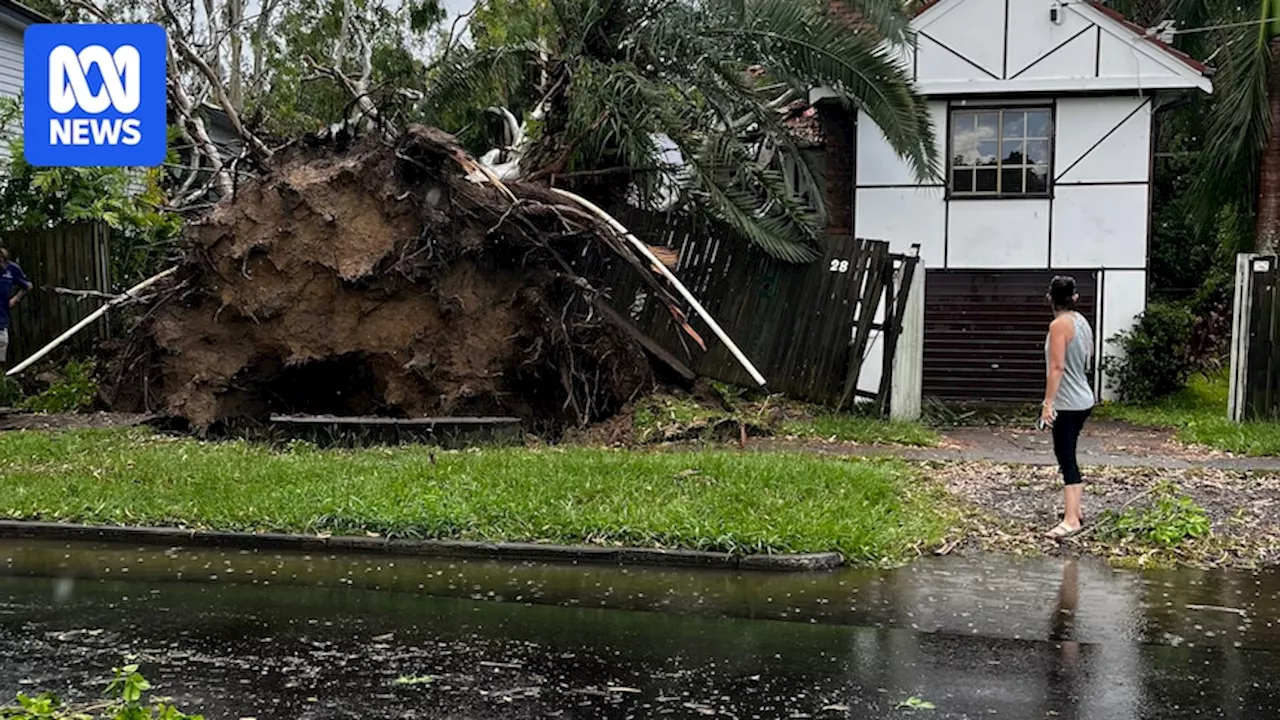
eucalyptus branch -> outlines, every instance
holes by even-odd
[[[369,95],[366,89],[362,89],[358,84],[335,67],[321,65],[308,55],[303,55],[302,60],[305,66],[318,76],[331,79],[345,89],[353,98],[365,116],[375,122],[381,121],[383,118],[377,106]],[[393,129],[387,128],[388,132],[394,133]]]
[[[167,34],[172,44],[183,57],[193,64],[208,81],[218,102],[235,131],[262,161],[271,158],[272,152],[257,136],[246,129],[242,122],[238,111],[231,101],[221,81],[219,74],[202,58],[192,49],[182,37],[180,22],[171,5],[170,0],[160,0],[163,9],[175,27]]]

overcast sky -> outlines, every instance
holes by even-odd
[[[443,4],[448,10],[451,16],[453,16],[469,9],[474,5],[474,0],[443,0]]]

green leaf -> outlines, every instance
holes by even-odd
[[[922,710],[932,710],[936,709],[935,705],[918,697],[912,696],[906,700],[898,703],[895,709]]]

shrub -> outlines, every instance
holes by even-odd
[[[202,716],[185,714],[169,703],[167,698],[152,697],[144,702],[143,694],[153,686],[139,673],[136,663],[113,669],[113,677],[106,690],[108,701],[81,705],[69,705],[55,695],[47,692],[33,697],[22,693],[17,695],[13,705],[0,707],[0,720],[202,720]]]
[[[36,395],[27,398],[21,405],[22,409],[32,412],[57,413],[75,412],[93,406],[98,390],[92,361],[70,361],[64,368],[62,378],[52,383],[48,388]]]
[[[1104,362],[1112,386],[1123,401],[1140,403],[1153,401],[1185,388],[1190,377],[1197,369],[1197,363],[1190,350],[1196,319],[1186,306],[1172,303],[1152,303],[1131,330],[1119,333],[1112,339],[1121,349],[1121,355],[1107,357]]]
[[[1174,484],[1164,481],[1153,490],[1154,502],[1149,506],[1131,509],[1121,514],[1110,512],[1104,522],[1106,529],[1102,535],[1111,539],[1131,539],[1145,545],[1172,549],[1185,541],[1206,536],[1210,533],[1211,524],[1205,510],[1188,497],[1180,494]]]
[[[0,375],[0,407],[15,407],[22,403],[23,396],[23,391],[19,382],[13,378],[2,375]]]

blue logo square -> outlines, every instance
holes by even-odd
[[[32,24],[24,32],[24,156],[34,166],[157,166],[163,163],[167,152],[166,81],[167,41],[164,28],[156,24]]]

